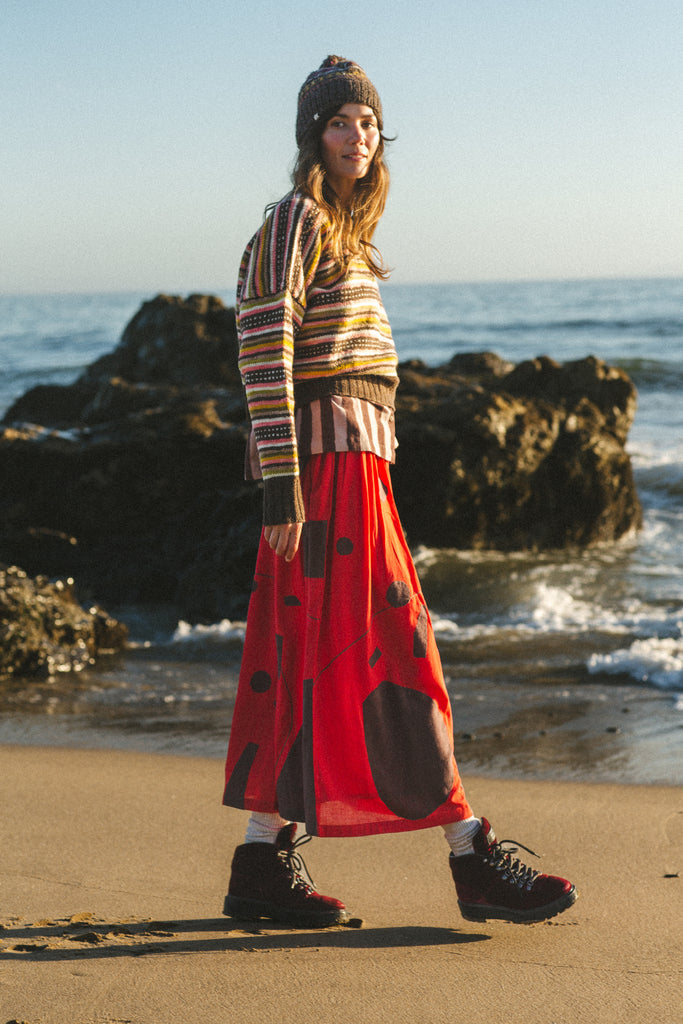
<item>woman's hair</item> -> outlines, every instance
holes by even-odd
[[[356,182],[351,210],[342,204],[334,191],[327,182],[321,147],[321,137],[329,117],[321,118],[321,128],[302,139],[292,177],[294,187],[314,200],[327,216],[331,227],[332,248],[341,267],[345,267],[353,255],[361,256],[374,275],[381,279],[389,278],[389,269],[385,266],[381,254],[371,240],[385,207],[389,187],[390,175],[383,157],[387,139],[380,131],[380,140],[368,173]]]

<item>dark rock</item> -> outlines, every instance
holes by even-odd
[[[40,385],[31,389],[14,403],[5,415],[4,422],[11,424],[37,424],[55,430],[68,430],[79,423],[81,412],[94,395],[94,387],[77,384],[67,387],[56,385]]]
[[[458,374],[481,383],[491,383],[494,379],[503,377],[511,372],[514,368],[514,364],[504,360],[495,353],[488,352],[476,353],[456,353],[447,364],[449,369]]]
[[[394,474],[395,488],[403,522],[411,542],[466,549],[533,550],[586,546],[613,541],[640,525],[641,511],[624,443],[636,409],[636,391],[626,373],[592,357],[562,365],[543,357],[504,371],[504,363],[485,376],[476,365],[455,358],[448,366],[422,370],[413,362],[402,368],[396,418],[400,445]],[[452,373],[453,366],[476,369],[473,377]]]
[[[72,580],[50,582],[44,577],[30,579],[25,572],[15,567],[0,567],[0,678],[33,676],[48,677],[58,672],[77,671],[94,662],[97,657],[120,650],[126,645],[127,628],[98,607],[83,609],[76,599]]]
[[[167,603],[192,620],[242,614],[251,582],[259,530],[261,498],[259,488],[244,483],[245,407],[239,381],[234,313],[213,296],[192,296],[184,302],[176,297],[159,296],[142,307],[125,330],[118,349],[94,363],[72,387],[33,388],[9,409],[0,439],[0,467],[5,485],[0,500],[0,555],[34,573],[77,576],[79,586],[112,602]]]
[[[176,296],[159,295],[143,305],[124,330],[120,344],[114,352],[96,361],[81,378],[82,382],[105,381],[113,377],[121,377],[130,382],[175,384],[181,387],[212,384],[223,387],[239,387],[239,374],[237,368],[237,339],[234,309],[225,307],[218,297],[207,295],[191,295],[184,300]]]
[[[537,399],[561,407],[568,415],[579,410],[585,416],[597,411],[594,426],[612,432],[619,442],[624,444],[636,411],[636,394],[633,384],[624,372],[594,357],[589,357],[560,365],[547,356],[520,363],[501,380],[501,387],[511,395]],[[579,429],[577,423],[567,429]]]
[[[91,366],[72,387],[34,387],[8,410],[0,436],[0,559],[36,574],[76,576],[80,587],[111,603],[165,603],[190,622],[245,615],[262,513],[260,488],[242,481],[247,424],[238,371],[234,313],[212,296],[160,297],[144,304],[124,332],[120,346]],[[439,546],[512,550],[580,547],[614,540],[640,524],[640,509],[624,444],[635,410],[635,389],[625,373],[593,358],[560,365],[545,356],[513,366],[492,353],[464,353],[435,368],[415,359],[402,364],[397,411],[398,455],[393,474],[397,502],[410,542]]]

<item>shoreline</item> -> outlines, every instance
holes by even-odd
[[[683,720],[680,696],[674,692],[630,684],[591,682],[569,677],[543,684],[529,679],[506,683],[480,679],[464,684],[448,680],[454,718],[454,751],[462,772],[489,778],[670,786],[683,785]],[[74,676],[8,687],[0,696],[0,744],[104,750],[223,759],[227,748],[237,680],[237,663],[179,659],[177,650],[167,652],[167,658],[158,650],[152,654]]]
[[[456,1018],[482,1024],[494,1015],[510,1024],[594,1024],[596,1017],[617,1024],[654,1020],[674,1024],[677,987],[683,965],[671,911],[680,895],[683,795],[674,787],[496,780],[466,775],[465,783],[476,813],[488,816],[500,838],[513,836],[544,855],[539,868],[571,877],[580,892],[578,903],[556,919],[532,926],[465,922],[458,913],[443,837],[434,830],[352,839],[316,840],[306,847],[305,858],[320,891],[337,895],[364,921],[361,929],[292,930],[267,923],[234,922],[220,916],[233,847],[242,840],[246,813],[221,807],[222,769],[216,759],[0,745],[0,773],[4,780],[3,909],[0,921],[0,1002],[6,1015],[38,1024],[97,1024],[118,1019],[137,1024],[173,1024],[186,1018],[213,1024],[281,1021],[286,1007],[295,1006],[297,1021],[333,1024],[355,1020],[368,1024],[446,1024]]]

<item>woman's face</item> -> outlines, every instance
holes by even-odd
[[[362,104],[346,103],[328,121],[321,137],[322,156],[328,182],[340,198],[345,199],[350,197],[356,182],[367,174],[379,144],[380,134],[376,116],[371,108]]]

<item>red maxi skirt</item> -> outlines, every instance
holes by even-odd
[[[388,463],[371,453],[343,452],[310,456],[301,477],[307,518],[299,551],[291,563],[274,554],[262,535],[248,614],[244,652],[227,758],[224,805],[266,812],[278,811],[284,818],[304,823],[309,834],[320,836],[355,836],[426,828],[469,817],[470,813],[454,757],[452,715],[431,622],[393,500]]]

